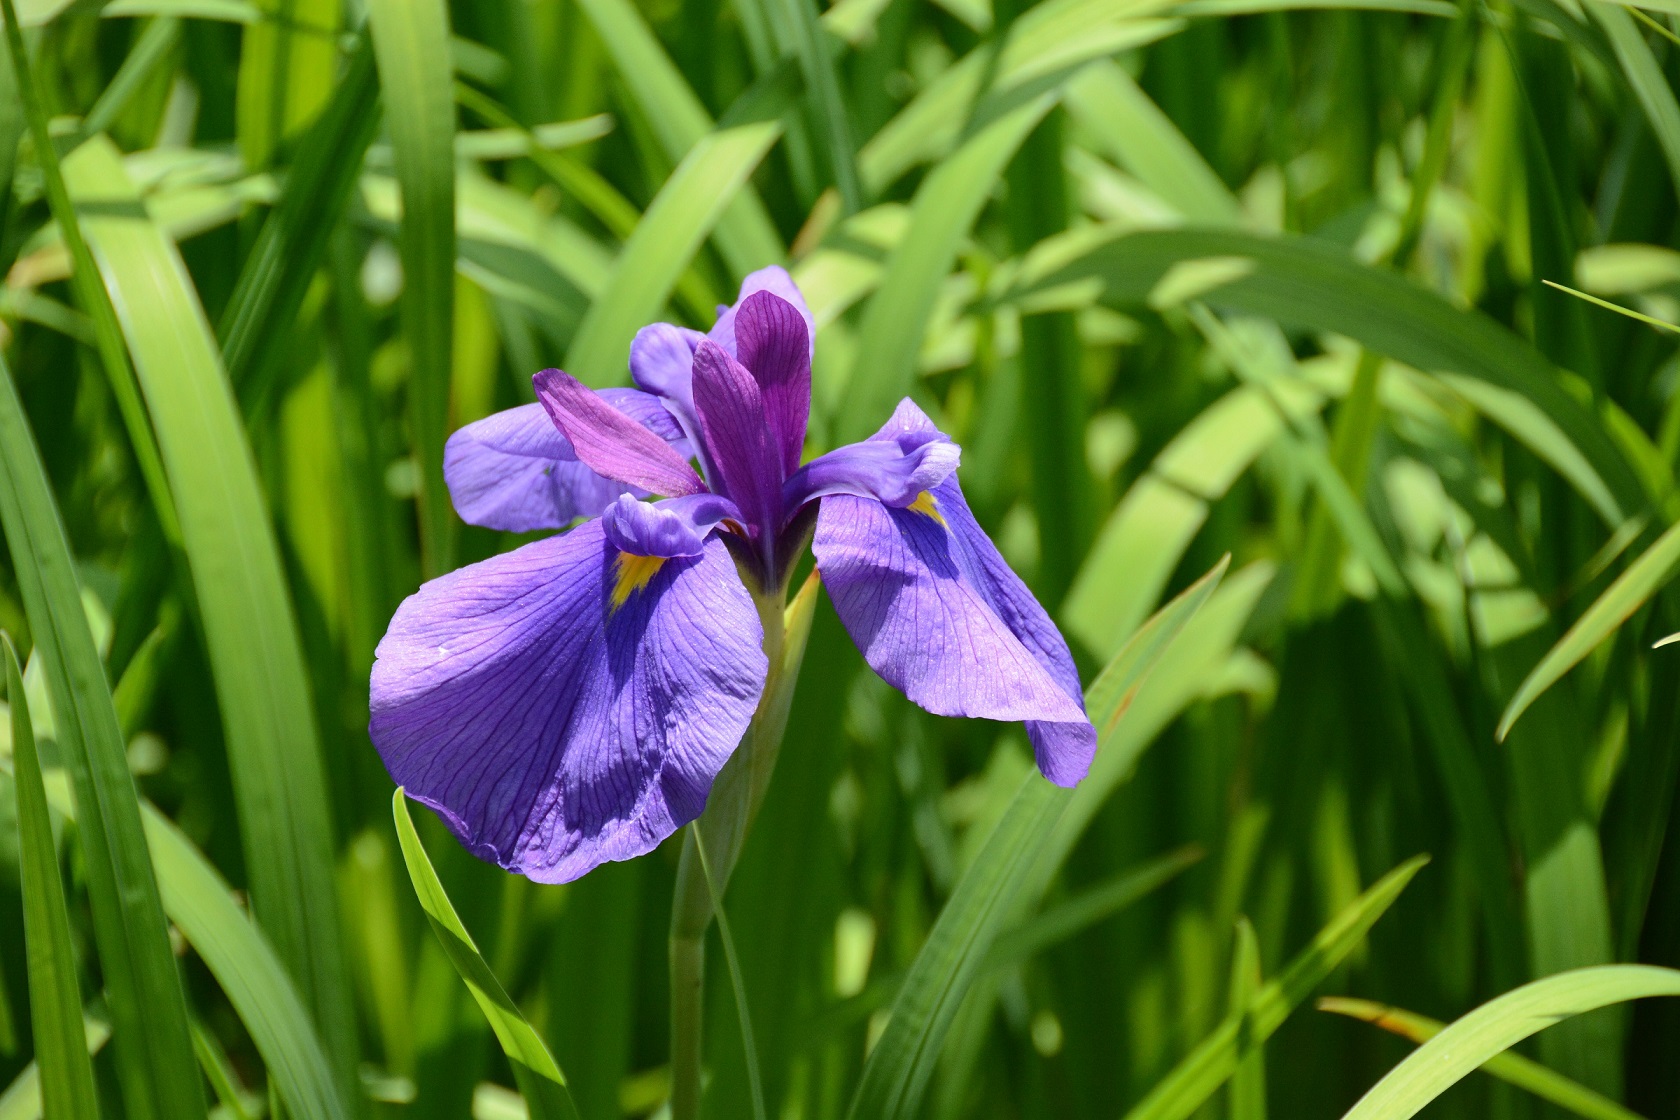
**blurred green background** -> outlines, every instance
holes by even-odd
[[[770,1117],[1338,1117],[1415,1044],[1311,1000],[1344,994],[1447,1021],[1533,978],[1611,961],[1680,965],[1680,651],[1650,647],[1680,625],[1673,591],[1680,421],[1677,60],[1673,0],[1361,0],[805,0],[6,0],[20,9],[0,60],[0,625],[16,642],[51,810],[41,810],[16,720],[0,728],[0,1088],[0,1119],[35,1117],[56,1083],[65,1119],[227,1117],[521,1117],[520,1080],[456,969],[491,971],[560,1065],[583,1118],[654,1115],[669,1092],[667,939],[679,844],[550,888],[480,865],[420,811],[419,835],[482,960],[429,929],[389,815],[392,786],[365,734],[372,651],[397,603],[424,579],[529,540],[461,526],[440,483],[443,439],[459,425],[531,399],[530,374],[559,365],[597,387],[625,382],[629,338],[654,318],[705,328],[747,271],[786,263],[819,322],[810,454],[865,435],[910,394],[963,446],[962,483],[980,519],[1065,630],[1088,686],[1117,652],[1093,776],[1026,824],[1030,758],[1018,727],[930,718],[868,672],[827,603],[819,604],[778,768],[725,895]],[[1520,1047],[1580,1116],[1680,1118],[1680,1005],[1645,1000],[1572,1019]],[[753,1115],[735,997],[714,939],[707,996],[706,1115]],[[1440,1096],[1426,1115],[1541,1120],[1563,1107],[1480,1073]],[[1142,622],[1229,555],[1229,570],[1126,646]],[[1417,853],[1432,857],[1397,898],[1360,895]],[[77,1073],[84,1014],[94,1077]],[[908,993],[945,993],[916,1020]]]

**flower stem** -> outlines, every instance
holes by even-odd
[[[696,1120],[700,1111],[704,1001],[704,940],[714,914],[712,890],[721,896],[740,855],[748,829],[767,788],[781,744],[819,588],[818,578],[814,572],[791,602],[785,604],[785,587],[768,594],[755,594],[764,630],[764,649],[770,665],[760,705],[737,750],[726,763],[712,789],[705,812],[685,834],[673,902],[670,938],[672,1120]],[[710,887],[695,845],[697,834],[703,841],[712,880]]]

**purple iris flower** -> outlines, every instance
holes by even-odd
[[[394,779],[438,814],[473,853],[540,882],[568,882],[604,862],[643,855],[701,812],[714,779],[747,730],[763,692],[768,669],[760,610],[780,610],[790,572],[808,539],[838,613],[872,669],[933,713],[1025,722],[1042,773],[1068,787],[1087,773],[1097,743],[1066,641],[975,521],[955,478],[960,450],[907,398],[875,436],[800,464],[810,404],[814,322],[797,287],[780,267],[751,274],[708,335],[662,323],[641,329],[629,352],[635,389],[591,390],[557,369],[533,377],[539,400],[461,428],[447,444],[444,471],[457,510],[467,522],[509,532],[582,525],[428,582],[396,610],[372,673],[370,734]]]

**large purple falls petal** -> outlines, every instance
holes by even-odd
[[[430,581],[400,606],[383,641],[372,673],[370,734],[394,780],[437,813],[474,854],[540,882],[569,882],[601,863],[642,855],[702,811],[711,783],[747,728],[763,688],[767,668],[758,616],[724,545],[712,539],[696,557],[623,562],[597,521]]]

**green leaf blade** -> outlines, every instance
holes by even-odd
[[[483,1013],[513,1069],[533,1120],[577,1120],[577,1112],[563,1076],[544,1042],[516,1006],[477,949],[449,899],[414,828],[401,787],[393,795],[393,815],[404,860],[418,898],[432,928],[449,959]]]
[[[82,1019],[82,1007],[65,897],[21,672],[10,639],[0,635],[6,666],[7,695],[10,707],[20,845],[19,878],[22,892],[33,1030],[45,1114],[66,1120],[98,1120],[99,1112]]]
[[[101,661],[86,621],[71,555],[39,454],[8,369],[0,361],[0,517],[52,701],[57,741],[66,754],[83,814],[80,827],[94,928],[116,1040],[118,1076],[126,1108],[138,1120],[184,1120],[205,1115],[205,1104],[189,1033],[185,999],[141,825],[138,797],[127,764],[126,750]]]

